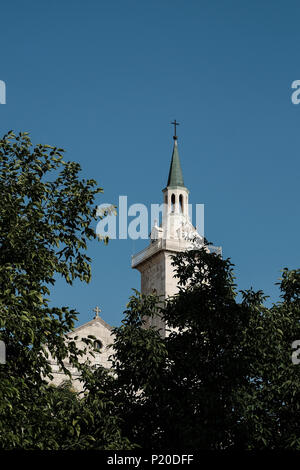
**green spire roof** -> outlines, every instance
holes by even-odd
[[[169,174],[168,180],[167,187],[173,187],[175,186],[184,187],[184,184],[182,172],[179,156],[177,144],[177,140],[178,139],[174,138],[174,144],[172,157]]]

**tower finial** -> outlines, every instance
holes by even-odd
[[[173,138],[176,142],[177,139],[176,128],[176,126],[180,125],[176,120],[176,119],[172,122],[171,123],[173,126],[174,124],[174,134]]]

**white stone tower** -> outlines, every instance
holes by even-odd
[[[178,290],[177,280],[174,276],[171,255],[194,247],[192,240],[197,240],[198,246],[203,244],[203,238],[199,235],[189,219],[189,208],[188,203],[189,191],[184,185],[178,150],[176,131],[176,120],[175,123],[174,143],[171,163],[167,185],[163,192],[164,198],[162,216],[162,222],[159,227],[156,221],[151,232],[151,240],[149,245],[144,250],[132,256],[132,268],[138,269],[141,274],[141,294],[147,294],[156,293],[163,300],[170,296],[173,296]],[[160,329],[161,336],[165,336],[166,332],[165,323],[158,317],[151,319],[151,324]],[[148,318],[148,326],[150,322]]]

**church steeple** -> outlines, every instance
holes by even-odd
[[[164,197],[164,207],[162,225],[168,237],[174,238],[179,227],[184,221],[184,219],[188,220],[188,196],[189,192],[184,183],[178,150],[176,127],[180,124],[175,120],[170,124],[174,124],[174,143],[170,168],[167,185],[165,189],[163,189]]]
[[[182,172],[178,151],[177,138],[178,137],[174,136],[174,144],[171,162],[168,179],[167,186],[168,187],[185,187]]]

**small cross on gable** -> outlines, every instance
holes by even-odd
[[[101,310],[97,305],[96,308],[93,309],[94,312],[96,312],[96,314],[94,318],[99,318],[99,314],[101,311]]]

